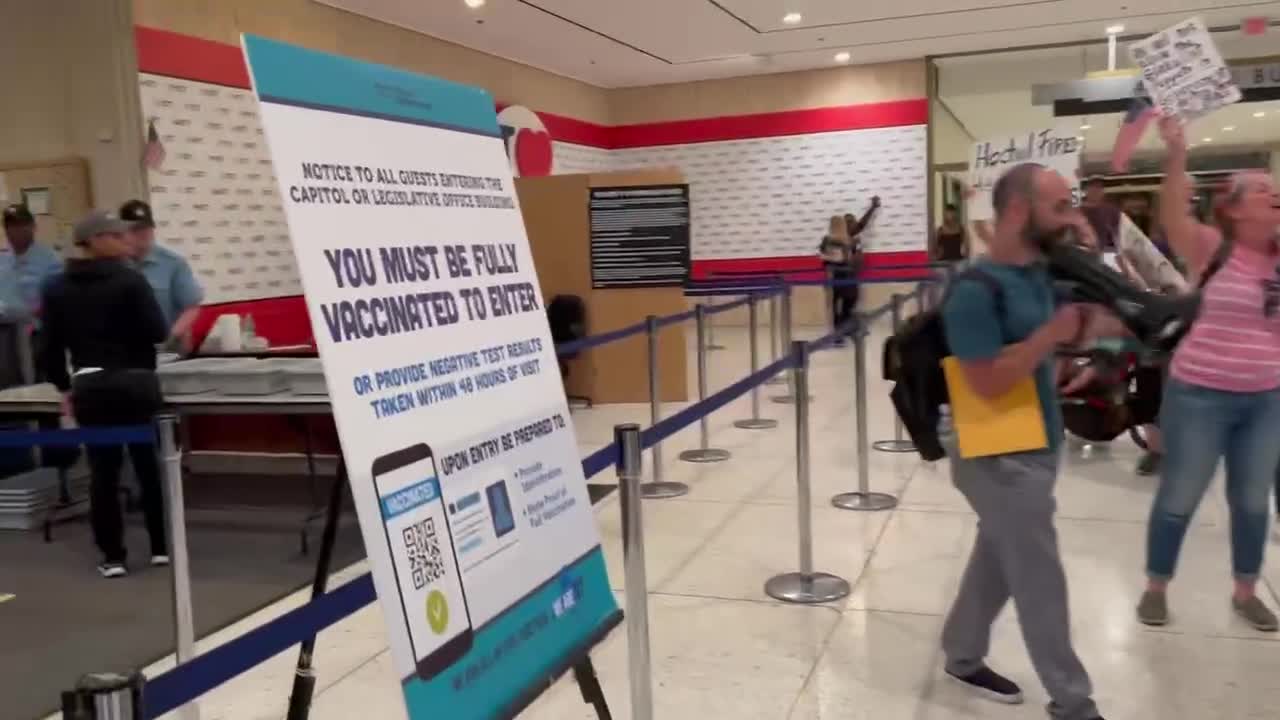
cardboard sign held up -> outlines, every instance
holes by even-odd
[[[1058,172],[1070,183],[1073,189],[1073,200],[1077,200],[1078,174],[1083,143],[1077,136],[1075,124],[1058,124],[997,136],[975,143],[971,150],[969,160],[969,184],[973,191],[967,203],[967,215],[970,220],[988,220],[993,218],[991,192],[996,181],[1013,166],[1029,162],[1038,163]]]
[[[1202,20],[1194,17],[1129,46],[1130,57],[1141,70],[1144,88],[1162,114],[1177,116],[1186,122],[1242,100],[1242,95]]]

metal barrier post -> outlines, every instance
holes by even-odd
[[[161,465],[164,476],[164,491],[167,502],[166,513],[173,587],[176,663],[181,664],[195,658],[195,637],[183,493],[181,453],[176,444],[177,417],[173,415],[161,415],[157,419]],[[183,720],[195,720],[200,717],[198,705],[194,701],[181,707],[179,713]]]
[[[653,714],[647,598],[647,588],[642,513],[642,449],[639,425],[634,424],[615,426],[615,442],[618,447],[617,477],[620,491],[625,584],[625,613],[627,624],[627,642],[631,699],[631,717],[635,720],[652,720]]]
[[[135,672],[128,675],[112,673],[98,673],[85,675],[78,681],[75,690],[62,693],[61,720],[144,720],[144,706],[143,699],[145,679],[141,673]]]
[[[731,456],[727,450],[709,447],[709,418],[705,415],[699,420],[700,434],[700,447],[680,453],[679,459],[686,462],[703,463],[723,462]],[[695,315],[697,339],[697,366],[699,401],[704,401],[707,397],[706,327],[707,314],[703,305],[699,304],[695,309]]]
[[[904,438],[904,428],[900,418],[895,411],[894,416],[894,439],[873,442],[872,447],[877,451],[893,453],[913,453],[916,449],[912,442]],[[891,316],[892,328],[894,332],[902,328],[902,311],[905,298],[902,294],[896,293],[892,297],[892,305]],[[864,389],[859,389],[859,396],[858,401],[865,403]],[[859,416],[859,422],[863,421]],[[862,343],[865,345],[865,338]]]
[[[779,341],[780,325],[778,321],[779,311],[779,299],[777,293],[772,293],[769,298],[770,304],[770,318],[769,335],[771,358],[771,364],[777,361],[779,357]],[[787,382],[785,374],[778,374],[768,379],[764,384],[769,385],[781,384]]]
[[[890,509],[898,504],[897,498],[890,494],[870,491],[869,449],[868,444],[866,394],[866,331],[861,326],[855,334],[855,397],[858,487],[858,491],[839,494],[832,498],[832,506],[843,509],[865,511],[874,511]]]
[[[783,347],[790,349],[793,343],[792,312],[792,288],[788,286],[784,288],[780,303],[781,313],[781,333],[780,342]],[[796,402],[795,374],[797,370],[793,369],[787,373],[788,390],[786,394],[771,398],[773,402],[780,404],[792,404]],[[806,400],[811,400],[811,397],[806,397]]]
[[[725,350],[725,346],[718,344],[715,340],[715,335],[713,318],[713,314],[708,314],[707,321],[707,343],[706,347],[707,351]],[[701,304],[705,305],[705,301]]]
[[[659,331],[659,318],[650,314],[646,319],[646,327],[648,351],[650,418],[650,425],[656,425],[661,419],[661,409],[658,367]],[[668,482],[663,480],[664,473],[661,443],[657,442],[651,448],[652,481],[641,485],[641,497],[656,499],[663,499],[683,496],[689,492],[688,484],[678,482]]]
[[[834,601],[848,595],[851,589],[847,581],[837,576],[813,571],[812,505],[810,482],[808,377],[808,350],[805,342],[794,342],[790,348],[796,361],[794,373],[797,392],[796,415],[796,461],[799,544],[799,571],[775,576],[766,582],[765,591],[769,596],[785,602],[810,604]]]
[[[738,420],[734,422],[735,427],[750,430],[771,429],[777,426],[778,422],[773,419],[760,417],[759,385],[753,386],[750,392],[752,413],[749,419]],[[757,331],[758,319],[757,298],[754,294],[748,297],[749,325],[749,345],[751,372],[753,376],[759,369],[759,360]]]

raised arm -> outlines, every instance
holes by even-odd
[[[1159,128],[1166,147],[1165,173],[1160,192],[1160,220],[1172,251],[1184,261],[1193,274],[1199,274],[1216,248],[1216,242],[1211,245],[1202,240],[1206,237],[1214,237],[1220,241],[1216,233],[1202,233],[1201,224],[1187,211],[1193,193],[1191,179],[1187,172],[1187,146],[1182,122],[1176,117],[1162,116],[1159,120]]]
[[[879,196],[874,196],[869,207],[857,222],[852,234],[856,236],[864,230],[873,218],[875,212],[879,209],[881,204]]]

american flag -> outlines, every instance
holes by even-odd
[[[1111,164],[1113,172],[1122,173],[1128,171],[1130,160],[1147,129],[1155,117],[1155,109],[1146,97],[1135,97],[1127,111],[1116,138],[1113,148]]]
[[[143,157],[143,164],[145,168],[152,170],[159,169],[165,161],[167,153],[156,128],[154,119],[150,119],[148,124],[148,128]]]

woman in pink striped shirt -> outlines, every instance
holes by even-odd
[[[1177,118],[1161,118],[1160,129],[1169,152],[1161,194],[1161,218],[1173,250],[1183,259],[1193,279],[1213,270],[1203,288],[1203,304],[1198,318],[1173,355],[1159,419],[1166,448],[1161,481],[1150,516],[1147,550],[1148,585],[1136,610],[1141,623],[1164,626],[1169,620],[1166,592],[1190,520],[1212,479],[1219,461],[1225,457],[1227,497],[1230,511],[1232,565],[1235,581],[1232,605],[1238,615],[1258,630],[1275,632],[1278,618],[1255,594],[1267,533],[1270,494],[1280,456],[1280,278],[1280,198],[1271,177],[1257,172],[1234,175],[1222,201],[1223,232],[1202,224],[1184,212],[1191,194],[1185,137]]]

